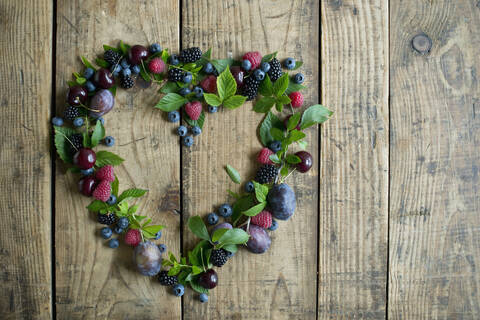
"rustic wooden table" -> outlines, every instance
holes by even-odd
[[[216,0],[98,1],[0,0],[0,61],[2,126],[1,135],[0,311],[1,319],[146,319],[294,319],[369,318],[422,319],[427,318],[480,319],[480,272],[479,168],[480,164],[480,86],[477,73],[480,69],[480,2],[474,0],[359,0],[304,1]],[[190,291],[180,300],[153,281],[132,271],[129,250],[109,250],[98,237],[99,226],[84,208],[89,200],[75,193],[76,177],[65,170],[52,151],[50,117],[64,108],[65,83],[80,66],[79,54],[94,58],[104,44],[115,44],[120,39],[127,42],[144,44],[156,41],[176,51],[189,46],[211,47],[216,58],[253,49],[266,53],[279,50],[282,56],[293,56],[304,61],[303,69],[308,80],[307,103],[321,102],[335,111],[335,117],[320,128],[308,130],[309,147],[315,155],[315,169],[292,180],[300,205],[294,218],[273,234],[273,245],[268,253],[259,256],[242,252],[220,271],[220,283],[207,304],[200,304]],[[231,185],[222,168],[228,163],[239,169],[243,175],[251,174],[252,156],[260,146],[254,134],[261,116],[250,111],[250,105],[210,117],[197,144],[188,150],[180,147],[162,113],[152,108],[159,97],[152,87],[144,91],[134,89],[119,94],[115,110],[106,117],[108,132],[118,139],[114,151],[127,160],[117,173],[124,184],[150,188],[147,200],[140,203],[142,210],[168,226],[163,238],[170,250],[177,252],[192,245],[194,238],[185,229],[185,220],[192,214],[206,214],[225,200],[225,188]]]

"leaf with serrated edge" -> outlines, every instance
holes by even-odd
[[[288,87],[289,81],[289,77],[288,73],[284,73],[279,79],[277,79],[273,85],[273,92],[275,95],[275,96],[279,97],[283,95]]]
[[[93,147],[97,146],[100,141],[104,138],[105,134],[105,129],[100,120],[97,120],[96,123],[94,130],[91,136],[91,146]]]
[[[267,203],[268,202],[262,202],[258,204],[247,210],[242,212],[243,215],[250,216],[255,216],[258,214],[266,207]]]
[[[258,113],[267,113],[272,108],[275,103],[275,99],[272,97],[264,97],[262,98],[257,100],[253,108],[254,111]]]
[[[231,73],[229,68],[227,67],[219,76],[217,79],[217,89],[219,98],[223,101],[224,101],[235,94],[237,87],[236,81]]]
[[[301,160],[298,156],[291,154],[290,154],[286,156],[286,159],[287,163],[292,164],[297,164],[301,162]]]
[[[226,165],[226,169],[227,173],[231,179],[234,183],[240,184],[241,180],[240,173],[239,175],[238,171],[231,166],[230,165]]]
[[[216,230],[215,231],[212,236],[212,242],[215,242],[221,238],[225,232],[226,232],[230,229],[225,228],[221,228]]]
[[[272,60],[272,59],[276,57],[277,53],[278,52],[273,52],[275,53],[268,54],[262,57],[261,63],[262,62],[268,62]]]
[[[210,93],[204,93],[204,95],[203,96],[206,102],[207,103],[212,106],[219,106],[222,102],[222,101],[217,95]]]
[[[287,130],[291,131],[291,130],[295,129],[299,122],[301,117],[301,114],[299,113],[294,113],[289,119],[287,123]]]
[[[245,103],[247,97],[240,95],[235,95],[228,98],[224,101],[223,100],[223,105],[224,107],[229,109],[233,109],[237,108],[241,106]]]
[[[135,188],[131,188],[124,191],[120,195],[117,200],[117,203],[121,203],[123,201],[128,201],[129,199],[142,197],[148,190]]]
[[[302,130],[307,128],[318,123],[322,123],[326,121],[332,116],[333,112],[321,105],[317,104],[318,105],[313,105],[304,111],[302,116],[301,125],[302,126],[300,126]]]
[[[154,106],[158,108],[163,111],[168,112],[172,111],[177,110],[182,106],[188,102],[188,100],[180,95],[175,93],[168,93]]]
[[[281,129],[283,128],[283,122],[280,121],[276,115],[271,112],[268,112],[261,124],[259,129],[259,133],[260,139],[262,143],[265,147],[268,147],[269,143],[273,141],[274,140],[270,133],[270,128],[275,127]]]
[[[274,140],[281,141],[284,139],[284,132],[277,128],[273,127],[270,129],[270,133]]]
[[[117,197],[118,197],[119,187],[119,180],[117,176],[115,174],[115,178],[113,182],[112,183],[112,194],[113,194]]]
[[[263,96],[271,96],[273,93],[273,85],[270,78],[268,74],[267,74],[265,78],[260,84],[259,89],[259,93]]]
[[[95,166],[100,167],[102,167],[106,165],[110,165],[114,166],[119,165],[124,161],[124,159],[114,153],[103,150],[96,152],[96,159]]]
[[[208,294],[209,292],[209,290],[205,288],[196,282],[194,281],[190,281],[189,283],[192,289],[197,292],[199,293],[203,293]]]
[[[76,132],[75,130],[67,127],[62,127],[54,126],[55,136],[54,140],[56,149],[59,156],[61,160],[67,163],[72,163],[72,157],[69,150],[69,147],[72,143],[69,141],[69,137]]]

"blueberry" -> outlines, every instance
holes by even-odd
[[[273,219],[272,221],[272,225],[268,228],[268,230],[273,231],[275,231],[278,227],[278,223],[277,221]]]
[[[85,86],[88,92],[94,92],[96,88],[94,84],[92,83],[94,82],[88,81],[85,84]]]
[[[272,141],[269,145],[269,149],[273,151],[275,153],[276,153],[281,150],[282,146],[281,142],[276,140]]]
[[[213,65],[211,63],[207,63],[203,68],[203,71],[208,74],[212,73],[213,71]]]
[[[83,77],[88,80],[89,79],[94,75],[95,71],[91,68],[86,68],[86,70],[84,72]]]
[[[120,234],[122,233],[124,229],[117,225],[118,226],[115,226],[113,231],[115,232],[113,233]]]
[[[243,60],[242,63],[242,67],[245,71],[249,71],[251,68],[251,62],[248,60]]]
[[[81,174],[84,176],[88,176],[93,174],[94,172],[93,166],[92,168],[91,168],[84,170],[80,170]]]
[[[162,234],[162,233],[163,232],[159,231],[155,234],[155,238],[153,239],[158,240],[161,238]]]
[[[167,248],[165,244],[159,244],[158,247],[161,253],[162,253],[166,252]]]
[[[185,136],[184,138],[183,136],[182,142],[184,146],[188,147],[192,146],[194,141],[192,136]]]
[[[129,69],[130,67],[130,65],[128,61],[127,62],[127,58],[126,60],[125,58],[121,60],[120,64],[123,69]]]
[[[122,217],[118,220],[117,224],[120,228],[124,229],[128,227],[129,223],[129,222],[128,218],[124,217]]]
[[[207,221],[209,225],[214,225],[218,223],[219,218],[217,214],[215,213],[209,213],[207,216]]]
[[[118,248],[119,244],[119,243],[118,239],[110,239],[108,243],[108,246],[113,249]]]
[[[123,68],[119,65],[116,65],[111,67],[111,71],[112,73],[116,73],[118,74],[122,69]]]
[[[64,121],[63,120],[61,117],[56,117],[52,118],[52,124],[55,126],[63,126]]]
[[[131,69],[131,71],[135,74],[139,74],[141,70],[140,66],[136,65],[134,65]]]
[[[294,58],[287,58],[284,62],[284,67],[289,70],[291,70],[295,68],[296,62]]]
[[[297,73],[294,77],[294,82],[298,84],[302,84],[303,83],[305,78],[303,74],[301,73]]]
[[[74,119],[73,124],[75,127],[79,127],[83,126],[84,122],[84,119],[80,117],[78,117]]]
[[[151,45],[150,48],[149,47],[151,53],[154,54],[161,51],[162,50],[160,44],[156,43],[155,43]]]
[[[99,120],[103,126],[105,123],[105,119],[103,117],[99,117],[97,120]]]
[[[213,106],[209,105],[208,108],[208,112],[211,113],[216,113],[218,110],[219,109],[215,106]]]
[[[233,212],[232,207],[228,204],[224,203],[226,204],[221,205],[218,210],[219,215],[225,218],[229,217],[231,216]]]
[[[106,203],[110,205],[114,205],[116,203],[117,199],[115,195],[113,194],[111,194],[109,198],[106,202]]]
[[[185,88],[181,88],[179,91],[179,94],[183,96],[185,96],[191,93],[191,90],[187,87],[183,87]]]
[[[229,257],[229,259],[235,255],[236,254],[227,250],[225,250],[225,252],[227,256],[228,259]]]
[[[193,78],[191,73],[187,73],[183,76],[182,81],[182,82],[186,83],[190,83],[191,82]]]
[[[109,239],[112,235],[112,231],[109,227],[106,227],[102,228],[100,232],[102,237],[102,238],[107,239]]]
[[[178,122],[180,119],[180,115],[178,111],[172,111],[168,113],[168,120],[173,123]]]
[[[199,299],[201,303],[205,303],[208,302],[208,295],[204,293],[202,293],[199,295]]]
[[[183,296],[184,292],[184,286],[181,284],[177,284],[173,287],[173,291],[175,295],[175,296],[179,297]]]
[[[115,140],[114,137],[110,136],[106,136],[104,139],[104,144],[109,147],[111,147],[115,144]]]
[[[200,98],[204,95],[202,94],[204,93],[202,88],[198,86],[196,86],[195,88],[194,86],[193,92],[195,93],[195,97]]]
[[[122,71],[123,78],[124,77],[126,77],[131,75],[131,71],[130,68],[124,68]]]
[[[169,58],[168,60],[169,64],[173,65],[177,65],[179,64],[179,60],[177,55],[176,54],[172,54]]]
[[[188,131],[186,127],[182,125],[178,127],[177,130],[177,134],[182,137],[186,135]]]
[[[254,185],[252,181],[250,181],[246,183],[245,186],[245,191],[248,193],[250,193],[254,191],[255,189]]]
[[[270,69],[271,67],[269,63],[267,62],[262,62],[260,68],[263,72],[267,73]]]
[[[200,135],[202,131],[200,127],[196,126],[195,126],[191,128],[191,131],[194,136]]]
[[[253,74],[256,80],[261,81],[265,78],[265,74],[264,71],[260,70],[261,69],[256,69]]]

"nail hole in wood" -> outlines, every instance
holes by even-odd
[[[432,41],[425,33],[421,33],[417,35],[412,39],[412,45],[413,49],[422,54],[428,54],[430,51],[432,47]]]

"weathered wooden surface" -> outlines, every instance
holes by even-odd
[[[418,1],[391,2],[390,16],[391,142],[390,148],[391,176],[390,203],[390,233],[389,318],[394,319],[476,319],[480,317],[479,273],[477,269],[480,263],[479,220],[479,191],[480,87],[478,82],[480,35],[479,29],[474,27],[480,25],[480,4],[476,1]],[[412,39],[423,32],[433,43],[430,52],[424,52],[425,46],[415,41],[415,46],[421,53],[412,48]]]

